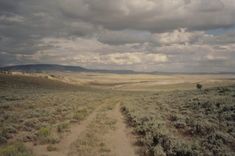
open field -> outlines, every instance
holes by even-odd
[[[67,155],[72,156],[117,155],[121,156],[142,155],[174,155],[180,156],[203,155],[235,155],[235,75],[163,75],[125,74],[77,73],[49,73],[27,74],[17,73],[13,75],[0,74],[0,156],[63,156]],[[200,90],[195,87],[198,82],[204,87]]]
[[[169,90],[182,89],[180,90],[191,89],[195,89],[195,84],[200,83],[207,87],[222,86],[230,85],[235,83],[235,74],[227,74],[223,75],[217,74],[209,74],[193,75],[187,74],[189,75],[171,74],[166,75],[144,74],[120,74],[98,73],[84,73],[56,72],[52,73],[47,73],[24,73],[23,76],[31,76],[42,77],[47,78],[53,80],[58,80],[66,83],[78,85],[95,88],[103,89],[127,91],[150,91]],[[22,73],[16,72],[15,75],[22,75]]]

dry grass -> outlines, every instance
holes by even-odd
[[[39,77],[32,77],[4,75],[0,75],[0,117],[0,144],[5,145],[8,143],[17,141],[22,142],[32,142],[35,144],[53,144],[59,142],[67,128],[74,123],[78,123],[86,118],[95,108],[99,106],[102,100],[109,96],[109,93],[102,91],[97,92],[95,89],[91,89],[72,85]]]
[[[167,76],[151,75],[127,75],[105,74],[89,74],[53,73],[53,77],[46,74],[38,76],[6,75],[0,74],[0,156],[16,155],[23,156],[32,155],[31,151],[24,147],[24,142],[30,142],[36,145],[45,143],[48,151],[55,151],[59,150],[53,145],[59,142],[67,134],[74,123],[78,124],[83,121],[102,104],[106,105],[98,111],[97,116],[89,125],[85,133],[75,142],[70,155],[74,155],[73,151],[81,153],[85,155],[91,155],[98,152],[102,155],[111,155],[110,150],[102,136],[105,131],[114,128],[115,122],[107,116],[107,112],[114,109],[115,103],[120,102],[122,106],[122,110],[126,117],[129,125],[134,127],[136,134],[140,136],[139,142],[143,147],[143,153],[147,155],[234,155],[235,135],[234,121],[235,97],[234,76],[214,76],[182,75]],[[204,86],[202,91],[196,89],[195,84],[199,82]]]
[[[81,85],[86,86],[92,86],[93,88],[118,90],[135,91],[152,91],[167,90],[172,89],[170,90],[181,89],[194,89],[196,83],[200,83],[199,82],[208,87],[219,86],[230,85],[235,83],[235,75],[221,75],[217,74],[207,75],[171,75],[137,74],[114,74],[104,73],[106,74],[100,73],[53,73],[55,79],[68,83]],[[53,74],[48,74],[51,75]]]
[[[104,156],[107,155],[111,155],[111,151],[105,142],[105,134],[106,134],[111,130],[115,128],[115,125],[116,121],[107,116],[107,111],[109,111],[113,109],[112,105],[107,104],[101,108],[97,113],[95,120],[92,121],[88,126],[87,131],[84,132],[72,146],[72,148],[69,154],[69,156],[73,156],[77,155],[78,152],[80,156],[81,155],[88,156],[100,155]]]

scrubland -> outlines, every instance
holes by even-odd
[[[122,111],[126,116],[128,124],[133,127],[136,134],[140,136],[139,143],[144,146],[143,153],[149,155],[234,155],[235,139],[235,129],[234,125],[235,117],[235,86],[231,86],[229,87],[217,87],[204,90],[176,91],[168,91],[150,94],[134,95],[127,98],[123,103]]]
[[[235,155],[235,85],[233,76],[180,76],[132,75],[94,74],[51,73],[38,76],[26,75],[10,75],[0,74],[0,156],[38,156],[43,155],[54,156],[67,155],[71,156],[82,155],[157,155],[181,156],[212,155]],[[196,83],[200,83],[204,86],[201,90],[196,88]]]
[[[1,153],[7,153],[11,150],[19,150],[21,153],[21,147],[20,143],[27,142],[33,142],[34,145],[41,144],[57,144],[63,136],[63,132],[67,130],[71,124],[78,123],[86,118],[102,101],[108,97],[108,93],[80,87],[74,86],[56,81],[50,80],[43,78],[35,78],[20,76],[15,76],[1,75],[0,78],[0,120],[0,142],[1,146],[0,155],[5,155]],[[3,146],[9,143],[9,146]],[[10,144],[15,142],[18,144]],[[22,155],[24,155],[24,151],[22,151]],[[20,149],[17,149],[19,145]]]

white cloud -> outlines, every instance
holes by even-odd
[[[147,53],[139,52],[135,52],[133,53],[117,53],[109,54],[105,56],[104,55],[105,61],[107,58],[107,63],[112,64],[124,65],[139,64],[155,64],[164,63],[168,61],[168,57],[166,55],[162,54]]]
[[[228,58],[225,56],[219,56],[211,54],[208,54],[206,57],[207,60],[225,60]]]
[[[15,15],[8,16],[4,15],[0,15],[0,22],[6,22],[19,23],[24,22],[25,18],[23,16]]]
[[[203,39],[211,36],[213,35],[209,35],[202,31],[196,31],[190,32],[185,29],[186,28],[181,28],[170,32],[160,33],[156,33],[152,35],[152,40],[153,42],[161,44],[163,47],[163,45],[180,44],[189,44],[198,42]]]
[[[114,45],[113,46],[101,43],[95,39],[91,39],[77,38],[73,39],[59,38],[44,38],[41,42],[41,47],[46,45],[50,47],[49,49],[41,50],[36,53],[32,55],[31,59],[39,61],[46,57],[52,61],[56,62],[61,60],[63,64],[79,64],[88,65],[92,64],[101,65],[124,65],[145,64],[149,64],[147,65],[165,63],[170,60],[168,60],[168,56],[162,53],[149,53],[145,51],[140,51],[138,52],[132,51],[132,45],[127,45],[126,49],[122,47]],[[141,47],[137,50],[142,50]],[[104,51],[108,51],[105,54]]]

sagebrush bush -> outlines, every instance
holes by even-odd
[[[40,144],[44,144],[49,143],[54,144],[59,142],[59,138],[58,138],[52,134],[51,129],[52,128],[47,127],[43,127],[39,129],[36,135],[37,137],[37,142],[38,140]]]
[[[37,134],[39,137],[47,137],[51,135],[51,129],[47,127],[44,127],[40,128]]]
[[[81,109],[83,110],[78,110],[74,113],[73,118],[80,121],[80,120],[84,120],[89,113],[87,109]]]
[[[32,152],[25,147],[22,143],[17,142],[12,144],[6,145],[0,148],[0,156],[33,156]]]
[[[57,125],[57,132],[61,133],[65,131],[67,128],[68,130],[69,124],[70,123],[65,122],[67,123],[61,123]]]
[[[48,152],[49,151],[56,151],[57,149],[55,146],[49,145],[47,147]]]
[[[156,147],[155,145],[153,152],[154,154],[152,155],[157,156],[166,156],[166,154],[163,149],[161,145],[157,145]]]
[[[235,93],[235,87],[212,88],[202,92],[186,90],[188,91],[173,91],[159,92],[155,94],[133,96],[135,97],[133,99],[123,104],[121,109],[126,118],[128,124],[134,127],[135,132],[140,136],[140,141],[143,145],[148,155],[158,155],[181,156],[214,155],[233,155],[235,154],[231,147],[233,147],[235,143],[235,135],[234,122],[235,117],[234,113],[235,107],[235,100],[233,96]]]

